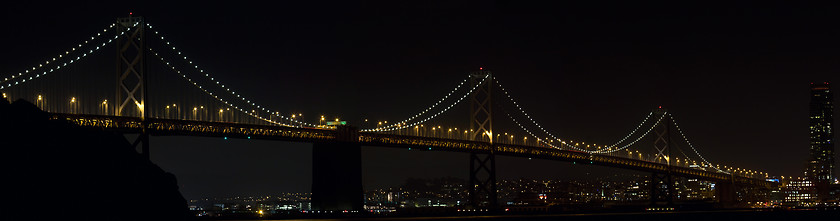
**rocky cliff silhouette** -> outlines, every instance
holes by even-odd
[[[49,115],[28,102],[21,100],[10,103],[4,99],[0,99],[0,144],[2,172],[3,193],[0,220],[181,220],[190,219],[187,203],[178,190],[175,175],[166,172],[137,153],[123,135],[95,129],[81,128],[61,120],[49,120]]]

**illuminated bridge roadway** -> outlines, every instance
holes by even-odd
[[[489,71],[472,72],[437,102],[403,120],[360,130],[352,127],[342,126],[332,129],[296,120],[294,113],[290,117],[257,103],[196,64],[142,18],[130,15],[116,21],[72,48],[59,51],[58,56],[31,67],[0,75],[0,96],[9,101],[21,99],[31,101],[39,108],[51,114],[52,119],[69,121],[79,126],[115,132],[140,134],[134,142],[134,147],[141,146],[143,156],[149,157],[149,136],[186,136],[231,137],[313,143],[313,173],[312,206],[324,210],[359,210],[363,208],[360,156],[360,146],[379,146],[470,153],[470,168],[469,201],[472,207],[496,207],[495,155],[555,160],[651,172],[651,204],[672,204],[675,194],[673,176],[715,182],[719,202],[734,202],[736,186],[767,188],[776,184],[762,180],[769,174],[763,172],[713,164],[704,158],[684,135],[670,113],[661,107],[647,115],[638,127],[612,146],[596,146],[580,145],[551,134],[531,117]],[[462,102],[470,108],[469,126],[462,139],[449,139],[437,137],[398,135],[400,131],[430,123]],[[493,136],[493,122],[497,122],[495,131],[501,131],[498,123],[507,119],[517,125],[537,142],[518,144],[503,141],[488,143]],[[105,48],[116,49],[116,72],[86,71],[88,67],[74,68],[85,63],[80,60],[103,59],[93,55]],[[693,151],[683,150],[669,139],[676,131]],[[649,135],[656,135],[653,145],[632,145]],[[671,159],[671,149],[685,157]],[[497,113],[507,113],[506,117],[494,116],[493,108]],[[110,67],[96,67],[95,70],[114,70]],[[147,81],[155,83],[155,87],[149,87]],[[694,161],[687,153],[698,156]],[[208,110],[218,110],[218,116]],[[561,145],[552,145],[557,140]]]
[[[741,176],[734,173],[729,174],[707,170],[678,166],[670,166],[666,164],[628,158],[535,146],[525,145],[504,144],[476,141],[405,135],[384,134],[369,132],[349,132],[350,137],[348,141],[353,142],[353,137],[357,137],[357,143],[366,146],[374,146],[424,149],[442,151],[488,153],[492,152],[497,155],[553,160],[605,166],[654,173],[670,173],[675,176],[698,179],[716,182],[733,182],[740,185],[759,186],[767,188],[774,184],[759,178]],[[228,137],[315,143],[342,140],[338,130],[328,129],[245,124],[233,123],[197,121],[192,120],[152,119],[146,121],[146,133],[158,136],[180,136]],[[111,116],[67,114],[52,114],[52,119],[64,119],[82,127],[99,128],[109,131],[124,133],[140,133],[144,124],[140,118]]]

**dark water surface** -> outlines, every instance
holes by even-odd
[[[656,221],[660,220],[675,221],[691,221],[695,220],[712,221],[730,221],[765,220],[808,221],[829,221],[840,220],[840,209],[835,209],[831,210],[806,210],[772,211],[736,210],[720,211],[701,211],[679,212],[666,212],[610,213],[580,214],[544,214],[522,215],[484,215],[462,216],[437,216],[415,217],[366,217],[342,218],[298,219],[275,219],[278,220],[321,220],[325,221],[340,220],[377,220],[381,221],[390,220],[484,220],[502,221],[525,220],[529,221],[536,220],[602,220],[625,221]]]

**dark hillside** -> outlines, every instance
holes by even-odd
[[[123,135],[94,129],[81,128],[60,120],[49,120],[49,116],[31,103],[21,100],[11,103],[0,99],[0,148],[2,159],[3,206],[0,210],[2,220],[45,220],[49,219],[70,220],[182,220],[190,218],[186,201],[179,191],[175,176],[164,171],[136,152]]]

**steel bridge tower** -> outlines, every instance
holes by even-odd
[[[477,208],[492,208],[497,206],[496,168],[493,143],[491,98],[492,90],[492,73],[487,71],[479,71],[470,74],[470,82],[471,88],[476,88],[474,92],[470,95],[471,104],[470,113],[470,126],[469,139],[475,141],[483,141],[492,143],[490,149],[486,152],[481,153],[474,151],[470,153],[470,186],[469,191],[470,205]]]
[[[654,129],[656,136],[653,145],[655,153],[652,157],[651,161],[654,162],[664,159],[668,167],[668,171],[664,173],[652,173],[650,183],[650,195],[651,205],[673,205],[674,193],[674,182],[671,171],[671,150],[670,146],[671,142],[670,134],[671,124],[671,118],[665,115],[669,114],[666,109],[661,108],[654,110],[655,116],[661,118],[662,120]]]
[[[146,52],[145,23],[142,17],[134,17],[131,16],[117,19],[116,31],[121,34],[117,40],[116,72],[117,76],[116,89],[116,105],[115,116],[125,116],[140,117],[143,121],[142,130],[140,134],[133,144],[136,149],[138,145],[141,145],[142,154],[149,160],[149,136],[146,130],[146,121],[149,113],[145,111],[146,102],[147,82],[145,54]]]

